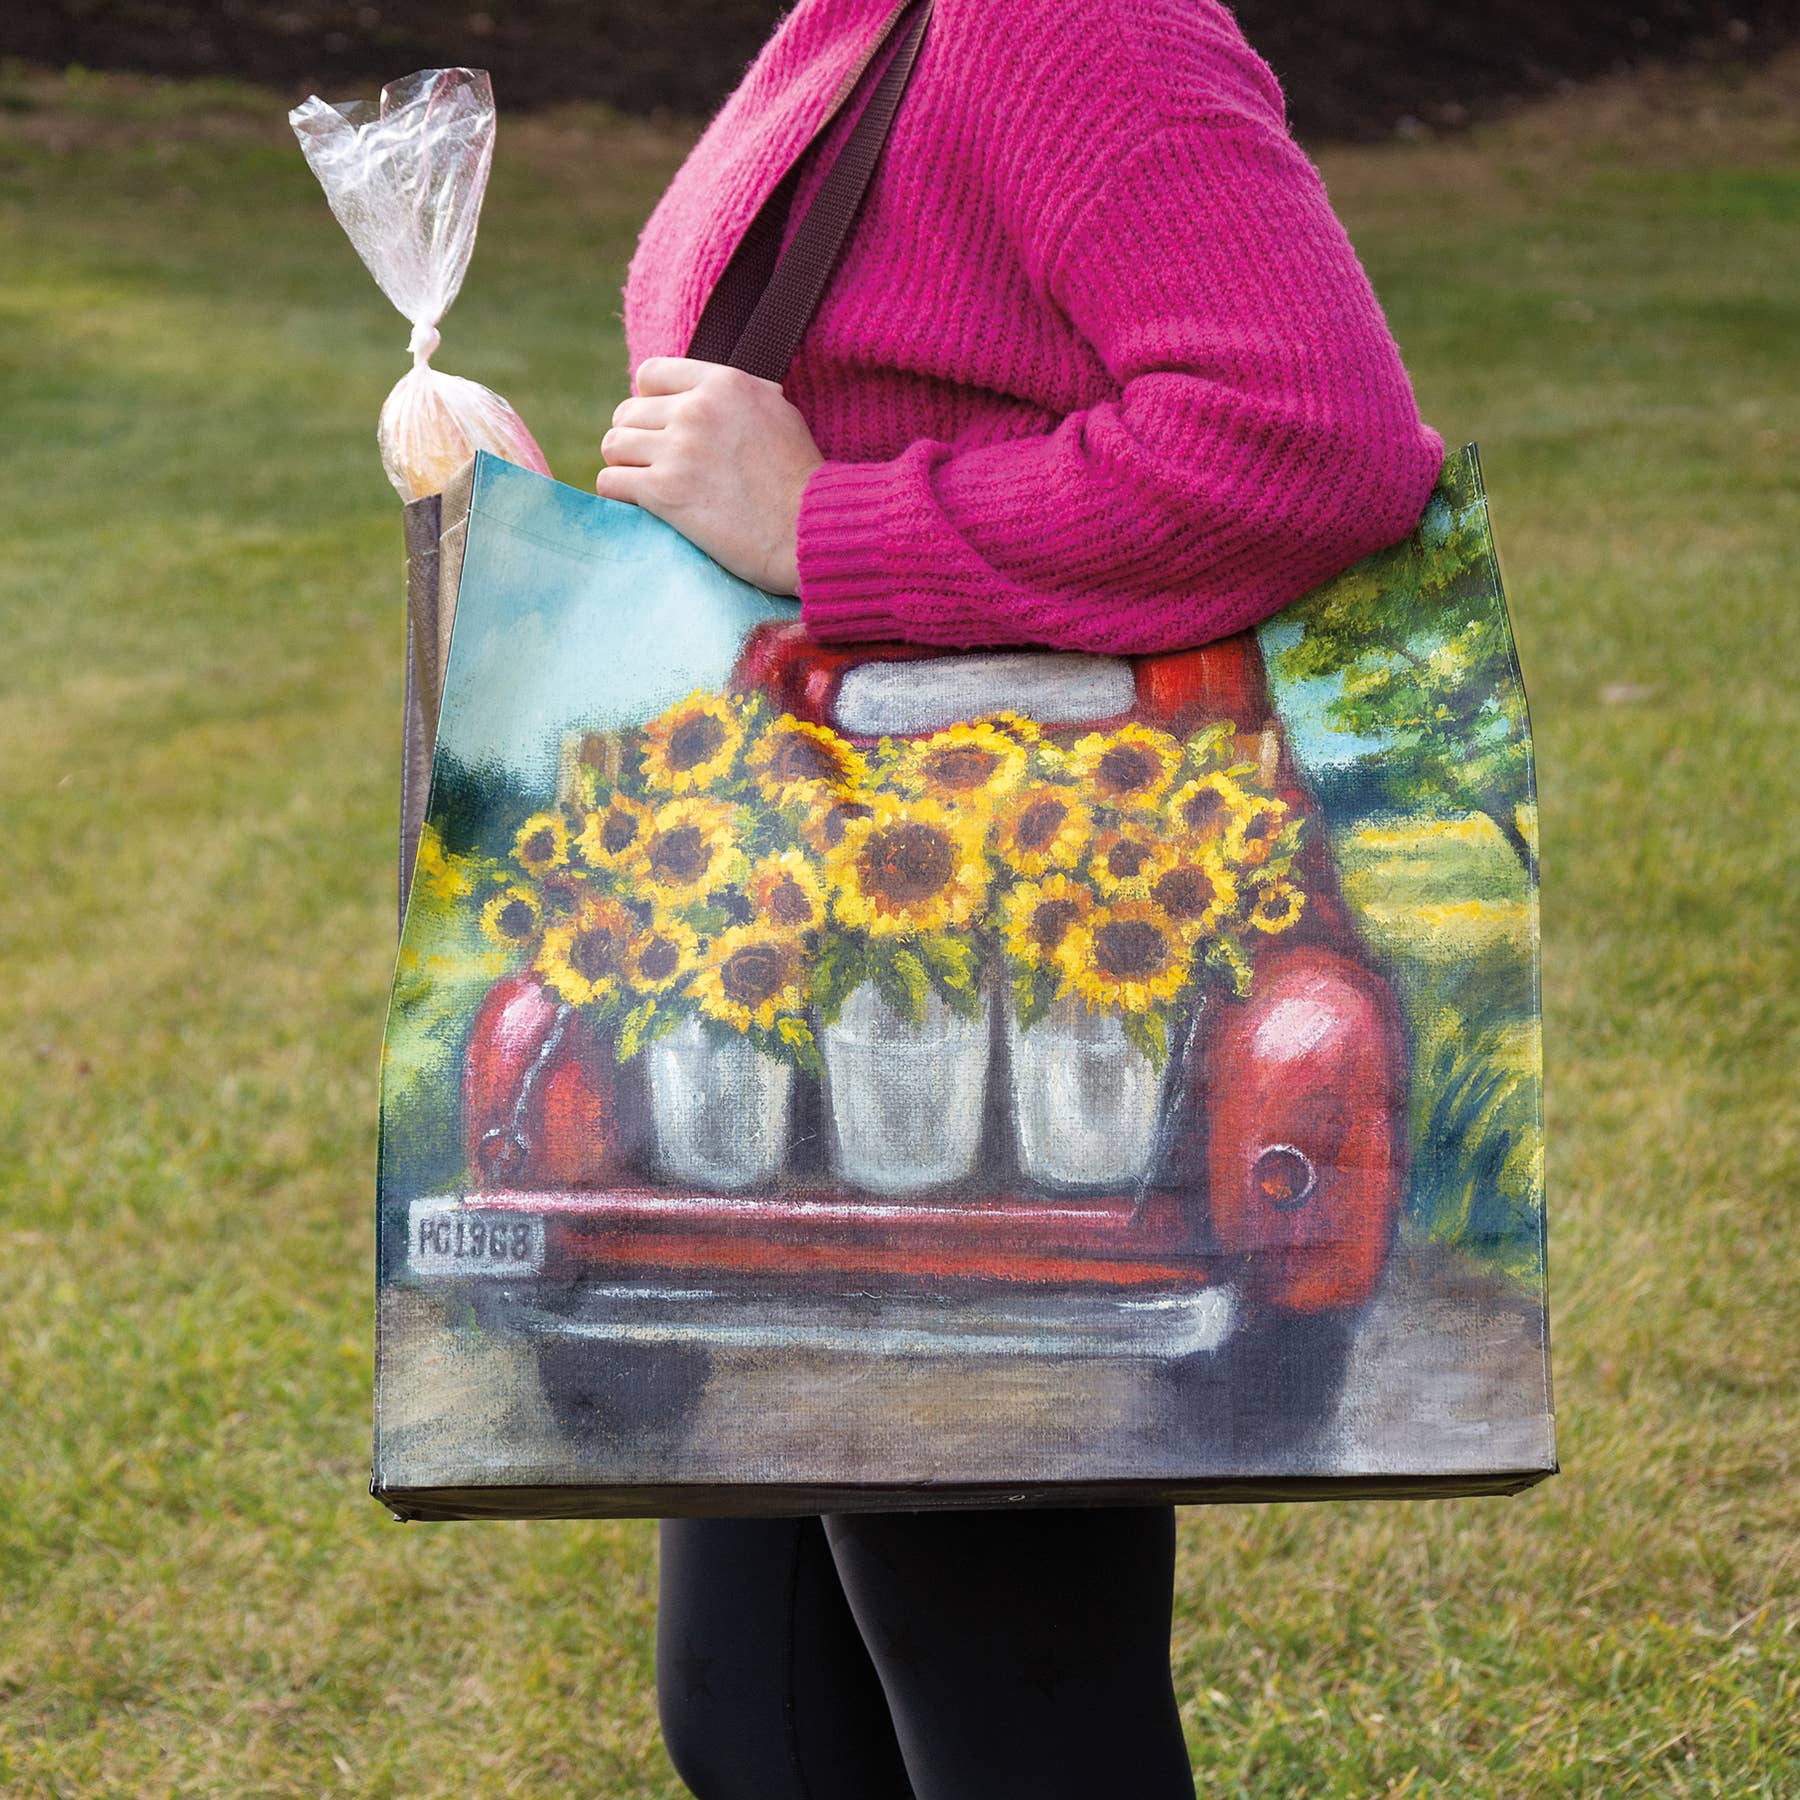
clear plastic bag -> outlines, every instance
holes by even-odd
[[[508,401],[480,384],[433,370],[430,361],[440,342],[438,325],[460,288],[471,254],[493,153],[495,112],[489,76],[484,71],[458,68],[422,71],[383,87],[379,101],[333,105],[313,96],[290,113],[289,121],[335,215],[384,293],[412,324],[413,369],[394,386],[381,411],[378,437],[384,468],[404,501],[441,492],[455,471],[483,448],[547,476],[549,467],[528,429]]]

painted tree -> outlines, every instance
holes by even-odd
[[[1538,858],[1525,804],[1532,792],[1528,720],[1473,454],[1460,453],[1449,458],[1414,533],[1315,590],[1281,616],[1301,632],[1272,655],[1279,676],[1334,684],[1324,713],[1335,728],[1382,744],[1368,769],[1383,799],[1399,808],[1486,813],[1536,881]]]

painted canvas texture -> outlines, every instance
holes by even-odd
[[[423,826],[413,863],[382,1061],[375,1493],[403,1517],[788,1512],[860,1507],[1513,1491],[1554,1469],[1545,1294],[1535,799],[1529,728],[1474,445],[1450,455],[1416,530],[1250,633],[1191,650],[1137,657],[815,644],[788,602],[737,581],[655,518],[483,455],[475,465]]]

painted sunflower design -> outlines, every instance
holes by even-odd
[[[567,823],[559,812],[540,812],[529,817],[516,833],[512,855],[530,876],[541,878],[568,865],[569,839]]]
[[[483,906],[480,917],[481,930],[490,940],[504,949],[518,950],[534,943],[544,928],[544,909],[537,895],[529,888],[513,885],[492,896]]]
[[[1250,797],[1240,785],[1227,774],[1212,772],[1186,782],[1170,798],[1167,811],[1175,829],[1187,837],[1204,840],[1218,840],[1250,804]]]
[[[640,766],[645,785],[658,794],[682,795],[707,791],[730,774],[745,740],[744,727],[729,698],[697,691],[644,726]]]
[[[1289,818],[1289,808],[1285,802],[1272,798],[1251,797],[1227,828],[1224,841],[1227,856],[1246,867],[1255,868],[1267,864],[1276,843]]]
[[[1254,929],[1269,935],[1276,935],[1289,929],[1298,922],[1305,904],[1305,895],[1300,888],[1290,883],[1277,881],[1264,887],[1257,895],[1248,915],[1248,923]]]
[[[1039,876],[1054,868],[1071,869],[1079,862],[1093,828],[1092,815],[1074,788],[1036,783],[1023,789],[1004,803],[995,822],[994,841],[996,852],[1011,868],[1024,875]]]
[[[738,872],[744,862],[738,835],[738,808],[699,797],[669,801],[654,811],[629,868],[650,890],[649,898],[665,903],[683,903],[709,896]]]
[[[603,805],[585,815],[576,843],[583,861],[594,869],[608,871],[626,867],[639,852],[643,837],[652,819],[652,808],[616,791]]]
[[[1104,832],[1094,841],[1086,872],[1100,894],[1110,899],[1147,899],[1154,882],[1175,865],[1177,851],[1153,833],[1147,823],[1129,822],[1116,829]]]
[[[798,720],[790,714],[782,714],[761,733],[747,759],[757,788],[766,803],[777,807],[800,806],[815,809],[851,793],[867,781],[867,761],[846,739],[827,727]]]
[[[694,971],[698,963],[699,945],[697,934],[682,921],[665,910],[657,910],[650,924],[633,935],[624,952],[623,969],[625,981],[636,993],[658,995],[669,993]]]
[[[1139,1015],[1172,1000],[1188,979],[1191,963],[1188,946],[1174,921],[1159,907],[1148,901],[1127,901],[1097,908],[1067,931],[1054,957],[1072,990],[1093,1010]]]
[[[744,884],[756,917],[768,924],[788,931],[808,931],[823,926],[828,905],[818,870],[802,850],[789,849],[766,857],[753,866]]]
[[[761,923],[728,928],[702,949],[689,991],[705,1016],[725,1023],[742,1032],[773,1029],[779,1016],[799,1014],[804,1004],[805,960],[800,942],[791,934]]]
[[[934,800],[881,796],[869,817],[848,822],[841,844],[827,858],[826,875],[838,921],[875,937],[891,937],[967,925],[986,899],[989,879],[979,819],[957,814]]]
[[[1055,956],[1070,930],[1087,919],[1096,904],[1091,889],[1058,872],[1039,882],[1022,882],[1008,895],[1003,910],[1003,932],[1007,950],[1018,962],[1032,969],[1056,969]]]
[[[1027,769],[1027,747],[1014,735],[989,720],[968,724],[959,724],[905,744],[900,751],[894,775],[895,785],[905,792],[952,804],[999,800],[1016,789]]]
[[[870,801],[839,796],[827,798],[814,802],[800,824],[799,834],[805,844],[822,856],[840,846],[851,823],[874,817],[874,808]]]
[[[629,944],[638,927],[627,909],[612,899],[591,894],[584,897],[567,919],[546,929],[535,965],[547,984],[563,1001],[576,1006],[600,1004],[617,996]]]
[[[1195,938],[1217,930],[1237,903],[1236,882],[1215,850],[1211,848],[1180,857],[1150,884],[1149,896],[1174,922],[1186,937]]]
[[[1024,745],[1035,745],[1043,741],[1043,729],[1039,722],[1010,709],[1002,709],[976,722],[989,724],[1013,737]]]
[[[1183,746],[1169,733],[1133,722],[1110,732],[1093,732],[1077,740],[1067,755],[1068,775],[1089,784],[1100,802],[1121,809],[1144,809],[1153,806],[1170,785],[1182,764]]]

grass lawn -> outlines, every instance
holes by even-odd
[[[396,1527],[366,1498],[376,1060],[391,957],[400,636],[399,512],[373,451],[375,412],[404,361],[405,328],[356,262],[267,95],[13,74],[0,79],[1,765],[12,873],[0,914],[7,1001],[0,1037],[0,1794],[28,1796],[678,1796],[657,1737],[652,1682],[655,1538],[648,1522]],[[1174,1649],[1201,1792],[1234,1796],[1788,1795],[1800,1790],[1800,1503],[1797,1492],[1795,793],[1800,414],[1800,62],[1754,78],[1647,79],[1576,96],[1461,140],[1322,154],[1321,166],[1387,306],[1428,415],[1452,444],[1479,437],[1538,733],[1542,802],[1553,1324],[1564,1475],[1518,1500],[1187,1510]],[[449,319],[442,362],[509,395],[565,480],[584,484],[623,375],[617,289],[636,229],[682,147],[670,133],[572,111],[507,125],[468,290]],[[1406,850],[1366,844],[1365,875]]]

